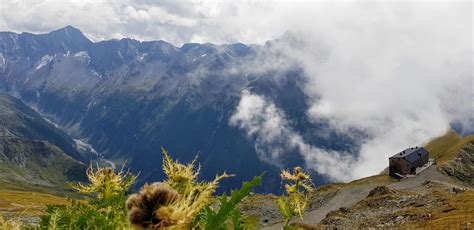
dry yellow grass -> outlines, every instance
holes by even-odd
[[[449,130],[445,135],[434,139],[427,143],[425,147],[430,154],[430,158],[436,158],[438,164],[442,164],[454,158],[459,151],[461,149],[469,142],[474,140],[474,135],[470,135],[463,138],[453,130]]]
[[[39,216],[44,214],[47,205],[59,205],[68,204],[69,202],[66,198],[48,194],[36,192],[15,191],[11,190],[0,190],[0,208],[2,211],[0,215],[4,214],[7,212],[12,216],[16,218],[24,216]]]
[[[0,229],[3,230],[17,230],[21,229],[21,223],[17,222],[19,221],[12,220],[8,220],[8,222],[0,213]]]
[[[474,229],[474,191],[468,191],[456,195],[444,193],[432,194],[446,199],[440,206],[430,211],[430,217],[407,225],[400,226],[401,228],[408,229]],[[424,210],[414,208],[404,214],[411,214],[420,216],[427,213],[419,213]]]

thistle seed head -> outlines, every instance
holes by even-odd
[[[158,211],[179,199],[180,195],[175,190],[163,183],[155,183],[148,185],[144,185],[138,194],[131,195],[127,200],[126,204],[128,211],[130,223],[138,227],[147,228],[152,228],[170,226],[171,224],[167,215],[168,212]]]
[[[297,174],[301,173],[302,170],[301,167],[295,167],[294,170],[294,175],[299,175]]]

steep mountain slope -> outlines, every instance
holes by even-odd
[[[474,141],[472,140],[462,148],[458,153],[454,159],[441,166],[443,172],[451,176],[453,176],[460,180],[474,185]]]
[[[5,94],[0,94],[0,217],[11,223],[17,223],[27,226],[38,224],[40,220],[39,216],[44,214],[46,210],[46,205],[57,205],[70,203],[64,196],[70,190],[66,183],[85,180],[85,173],[86,165],[72,157],[82,158],[86,156],[76,150],[74,141],[66,134],[44,119],[38,114],[17,99]]]
[[[431,159],[436,157],[438,164],[443,164],[455,158],[456,155],[465,145],[474,140],[474,135],[470,135],[462,137],[457,133],[453,130],[449,130],[445,135],[439,137],[432,140],[425,145],[425,148],[429,151]]]
[[[465,137],[461,137],[456,133],[451,131],[444,136],[436,139],[432,141],[427,145],[427,149],[431,150],[432,156],[439,158],[438,163],[440,166],[440,171],[459,180],[474,186],[474,135],[469,135]]]
[[[64,133],[47,122],[39,115],[25,105],[20,101],[8,95],[0,94],[0,179],[3,185],[14,183],[25,185],[36,185],[48,187],[53,187],[59,190],[63,189],[66,182],[74,180],[83,180],[85,177],[85,165],[72,157],[80,158],[82,155],[75,149],[73,141]]]
[[[288,150],[280,160],[283,164],[269,164],[261,161],[253,140],[236,127],[230,126],[229,121],[239,101],[243,90],[249,90],[273,101],[288,117],[292,125],[309,144],[314,144],[323,149],[354,151],[358,147],[351,138],[328,128],[325,121],[308,121],[306,114],[308,103],[303,88],[305,82],[301,69],[293,63],[282,63],[279,57],[283,56],[276,47],[284,41],[273,41],[261,46],[248,46],[240,43],[228,45],[200,44],[186,44],[179,48],[163,41],[140,42],[132,39],[112,40],[92,43],[78,30],[70,26],[44,35],[20,34],[5,32],[0,34],[0,90],[17,96],[61,126],[78,139],[83,139],[92,145],[100,154],[118,163],[127,161],[135,172],[141,172],[141,182],[158,180],[163,176],[159,167],[161,161],[160,148],[165,147],[182,161],[190,161],[199,152],[203,178],[213,178],[216,172],[228,171],[238,175],[225,183],[222,188],[238,187],[241,181],[266,171],[269,178],[277,178],[279,167],[290,167],[304,162],[296,150]],[[279,183],[273,179],[265,181],[264,191],[279,191]]]
[[[19,100],[6,94],[0,94],[0,136],[5,137],[13,137],[51,142],[53,144],[58,146],[74,158],[78,160],[88,160],[89,156],[85,154],[81,153],[77,150],[75,141],[71,137],[61,130],[57,128],[54,124],[42,117]]]

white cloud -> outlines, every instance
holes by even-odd
[[[342,180],[346,181],[353,178],[351,175],[352,164],[355,163],[354,157],[347,153],[340,153],[333,151],[324,150],[308,144],[303,140],[302,136],[293,130],[285,117],[285,114],[271,102],[267,101],[262,97],[251,93],[247,90],[243,91],[241,99],[235,113],[230,120],[230,124],[238,127],[246,131],[247,135],[255,139],[255,148],[261,160],[280,167],[284,167],[281,161],[283,155],[294,149],[298,150],[304,158],[308,167],[333,180]]]
[[[349,128],[361,129],[370,135],[370,139],[363,144],[359,152],[360,163],[354,165],[353,174],[355,178],[377,173],[387,165],[387,157],[405,147],[422,144],[432,138],[443,134],[450,127],[450,123],[456,121],[463,123],[466,132],[474,132],[473,120],[474,108],[472,104],[474,93],[472,89],[471,32],[472,25],[470,9],[466,4],[428,3],[407,4],[374,5],[361,7],[353,6],[344,17],[339,14],[328,14],[327,20],[342,27],[323,27],[310,30],[308,37],[315,37],[317,33],[329,52],[323,61],[309,53],[298,54],[297,58],[303,63],[310,81],[306,89],[311,98],[317,98],[308,112],[309,116],[315,119],[326,119],[336,128],[346,133]],[[348,22],[346,17],[359,19],[354,22]],[[320,46],[309,41],[308,46],[312,47]]]
[[[363,4],[350,2],[329,5],[321,4],[319,8],[302,9],[297,17],[288,17],[294,22],[289,22],[297,33],[293,33],[291,40],[299,45],[281,45],[277,47],[289,61],[298,63],[303,67],[308,81],[305,85],[305,91],[312,103],[307,115],[314,120],[326,119],[334,129],[346,134],[355,128],[366,133],[368,138],[359,139],[361,146],[353,161],[340,161],[344,167],[350,169],[350,173],[338,173],[340,168],[336,166],[336,172],[324,170],[317,162],[329,162],[340,159],[345,154],[310,146],[300,141],[296,141],[299,150],[309,167],[338,180],[354,179],[378,173],[387,166],[388,157],[406,147],[423,144],[432,138],[441,135],[450,128],[452,122],[462,123],[464,133],[472,133],[474,129],[474,97],[472,67],[472,29],[471,8],[468,2],[408,3]],[[268,142],[272,149],[285,149],[288,143]],[[264,72],[268,69],[267,61],[253,65],[262,67],[257,71]],[[261,123],[251,124],[251,126],[239,125],[247,132]],[[262,142],[256,133],[257,143]],[[287,124],[284,129],[291,129]],[[247,124],[242,117],[242,123]],[[314,154],[323,152],[328,154]]]
[[[285,28],[282,27],[276,31],[269,28],[277,17],[277,13],[280,9],[270,2],[246,1],[241,2],[227,1],[144,1],[120,0],[109,1],[43,0],[16,0],[14,1],[3,1],[0,5],[0,30],[7,31],[45,33],[69,25],[79,28],[93,40],[102,40],[106,39],[128,37],[140,40],[164,40],[179,46],[184,43],[191,42],[203,42],[226,43],[232,42],[261,43],[268,39],[272,39],[284,32]],[[266,12],[272,12],[267,16],[261,17]]]

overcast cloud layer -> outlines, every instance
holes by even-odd
[[[275,39],[288,30],[294,31],[293,35],[297,46],[280,47],[286,54],[289,63],[298,62],[303,68],[308,80],[304,90],[311,100],[307,116],[313,119],[325,119],[336,129],[344,133],[353,128],[365,131],[370,137],[363,142],[358,156],[349,157],[345,154],[308,145],[286,120],[285,114],[270,101],[248,91],[243,91],[241,101],[230,123],[242,129],[256,141],[256,148],[262,160],[277,164],[279,156],[289,148],[297,148],[306,161],[307,166],[335,180],[348,180],[377,173],[387,165],[387,157],[407,146],[421,145],[432,138],[441,135],[454,123],[461,124],[464,134],[474,131],[474,97],[472,49],[472,5],[469,1],[461,2],[434,2],[422,1],[417,3],[401,2],[310,2],[228,1],[224,2],[140,1],[62,1],[1,1],[0,30],[40,32],[45,32],[69,25],[77,27],[95,40],[128,37],[144,40],[166,40],[178,46],[186,42],[232,43],[237,42],[261,44],[267,40]],[[252,64],[253,71],[265,71],[268,63]]]
[[[287,23],[282,24],[281,16],[289,16],[300,8],[308,4],[296,4],[297,6],[287,9],[291,4],[285,3],[250,1],[177,1],[115,0],[111,1],[91,0],[72,1],[44,0],[40,1],[28,0],[21,1],[15,0],[2,0],[0,6],[0,30],[21,32],[25,31],[39,33],[45,32],[71,25],[80,29],[95,41],[107,39],[128,37],[140,40],[164,40],[179,46],[184,43],[193,42],[231,43],[235,42],[254,43],[261,43],[266,40],[273,39],[283,33],[289,28]]]

